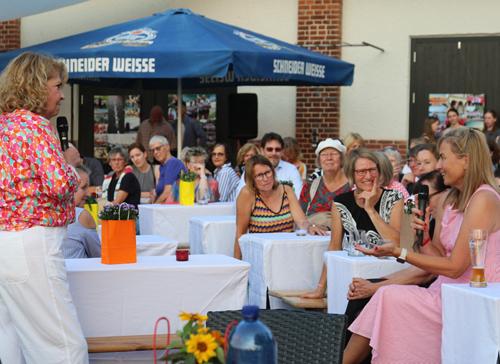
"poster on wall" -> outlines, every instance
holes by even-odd
[[[187,116],[190,117],[198,122],[207,136],[207,144],[206,149],[211,150],[216,143],[216,94],[186,94],[181,96],[186,104],[187,112]],[[177,99],[177,95],[168,95],[169,106],[170,105],[168,112],[168,120],[171,121],[176,119],[176,111],[173,105]]]
[[[436,117],[440,120],[440,130],[435,136],[441,136],[444,129],[446,129],[447,117],[447,111],[451,108],[455,108],[458,112],[460,119],[460,123],[465,126],[482,130],[484,126],[485,98],[485,94],[429,94],[429,104],[428,115]]]
[[[140,96],[136,95],[131,95],[125,96],[125,104],[123,96],[115,95],[94,95],[94,158],[103,159],[107,159],[109,150],[115,147],[120,146],[126,147],[135,142],[140,121]]]

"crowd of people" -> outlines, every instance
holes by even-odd
[[[87,345],[79,323],[69,289],[64,258],[100,257],[100,243],[93,217],[83,208],[91,186],[102,186],[102,199],[114,204],[124,202],[137,206],[142,198],[152,203],[176,203],[178,199],[181,172],[194,172],[196,195],[205,196],[211,202],[235,202],[236,212],[235,258],[243,259],[238,238],[247,233],[292,232],[296,221],[306,220],[308,234],[330,236],[329,250],[342,250],[344,235],[362,229],[370,242],[386,241],[370,249],[356,245],[357,250],[376,257],[391,256],[410,263],[411,267],[388,276],[363,279],[354,277],[349,287],[347,315],[351,324],[344,356],[344,363],[359,363],[367,360],[386,363],[418,362],[423,363],[440,362],[441,338],[441,284],[470,282],[472,273],[468,242],[469,228],[487,229],[489,234],[485,270],[486,282],[500,282],[499,240],[500,190],[498,180],[500,153],[496,111],[488,110],[485,115],[485,127],[483,132],[460,126],[456,109],[447,111],[450,127],[438,141],[435,136],[439,120],[427,118],[422,137],[411,141],[405,164],[397,148],[389,146],[381,150],[370,150],[359,133],[350,133],[343,140],[327,138],[316,147],[316,169],[309,174],[297,140],[271,132],[263,136],[259,145],[245,144],[239,149],[233,166],[231,148],[225,143],[216,144],[208,154],[203,147],[203,137],[189,119],[187,107],[182,107],[185,148],[177,159],[171,152],[176,148],[175,132],[166,125],[161,109],[153,108],[150,119],[139,135],[137,142],[127,148],[117,147],[108,152],[112,172],[105,176],[93,160],[81,156],[73,146],[62,152],[59,140],[48,119],[57,115],[64,96],[61,89],[69,77],[64,65],[51,57],[26,52],[14,59],[0,76],[0,157],[2,161],[0,219],[0,356],[5,363],[43,362],[88,363]],[[413,236],[413,249],[402,248],[402,219],[405,201],[412,200],[423,184],[430,190],[425,214],[414,206],[411,228],[423,233],[422,244]],[[302,298],[323,298],[328,288],[325,264],[316,290],[305,294]],[[164,130],[167,137],[154,131]]]

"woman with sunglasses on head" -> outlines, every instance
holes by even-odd
[[[332,215],[331,224],[331,240],[327,251],[342,250],[342,243],[345,232],[353,232],[359,230],[364,230],[369,241],[381,239],[391,239],[395,245],[399,247],[399,242],[401,227],[401,219],[403,211],[403,196],[399,191],[387,190],[379,188],[380,172],[379,160],[375,154],[366,148],[359,148],[351,151],[347,158],[344,173],[352,186],[356,186],[355,190],[336,196],[331,211]],[[304,294],[301,298],[323,298],[326,292],[327,270],[323,264],[323,271],[316,291]]]
[[[237,197],[236,233],[234,258],[243,259],[239,244],[239,239],[244,233],[254,233],[293,232],[295,220],[307,220],[300,206],[293,190],[290,186],[280,184],[277,180],[273,165],[268,158],[261,155],[256,155],[247,160],[245,167],[245,185]],[[310,223],[306,230],[312,235],[327,235],[318,227]]]
[[[212,163],[216,168],[214,171],[214,177],[218,184],[220,196],[219,202],[231,202],[235,200],[239,178],[235,171],[231,166],[231,158],[230,147],[224,143],[220,143],[215,145],[211,154]]]
[[[291,137],[287,137],[283,139],[284,143],[284,147],[282,157],[283,160],[297,167],[303,181],[304,185],[307,184],[308,172],[307,167],[308,166],[301,161],[302,155],[300,147],[296,139]]]
[[[413,286],[392,285],[379,289],[349,329],[353,334],[344,354],[344,363],[358,363],[373,349],[373,362],[394,363],[441,363],[442,310],[441,285],[447,283],[470,283],[472,278],[471,256],[469,246],[469,229],[485,229],[489,232],[484,271],[486,282],[500,282],[500,262],[498,258],[500,247],[500,222],[498,218],[500,211],[500,190],[495,181],[489,151],[483,133],[469,128],[458,128],[449,132],[439,140],[439,161],[437,167],[450,191],[442,195],[437,205],[445,206],[441,222],[437,221],[431,245],[432,253],[426,255],[407,251],[392,244],[387,244],[369,250],[359,247],[355,248],[369,255],[398,257],[400,262],[407,262],[414,266],[438,276],[437,280],[427,289]],[[422,212],[415,208],[413,212],[412,229],[425,230],[429,224],[428,213],[424,222],[421,218]],[[404,325],[399,319],[404,317]]]
[[[196,174],[195,183],[195,197],[201,194],[205,191],[209,192],[209,202],[218,202],[220,197],[217,182],[212,176],[207,176],[205,166],[208,156],[204,148],[200,147],[192,147],[187,151],[185,156],[187,168],[189,172],[193,172]],[[166,201],[168,203],[178,202],[179,198],[180,178],[174,182],[169,195]]]

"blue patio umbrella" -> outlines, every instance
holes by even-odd
[[[68,67],[70,83],[95,84],[119,87],[131,87],[136,80],[142,79],[144,88],[179,88],[179,100],[182,87],[204,87],[250,85],[293,85],[302,86],[325,85],[351,85],[353,81],[354,65],[337,59],[230,25],[206,18],[187,9],[171,9],[152,16],[79,34],[17,50],[0,54],[0,69],[5,68],[9,61],[24,51],[52,54],[63,59]]]

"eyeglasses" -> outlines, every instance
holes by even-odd
[[[211,155],[213,157],[217,157],[221,158],[221,157],[225,156],[225,153],[216,153],[212,152]]]
[[[271,177],[273,174],[272,170],[269,170],[264,173],[259,174],[253,177],[259,181],[263,180],[264,176],[267,179],[271,178]]]
[[[204,165],[205,163],[205,161],[196,161],[192,160],[188,162],[192,164]]]
[[[367,171],[368,172],[373,176],[377,175],[378,173],[378,168],[372,168],[370,169],[366,169],[354,170],[357,174],[357,175],[361,177],[366,175]]]
[[[266,147],[265,150],[269,153],[273,152],[274,151],[278,153],[280,153],[282,150],[282,148],[278,147],[279,148]]]
[[[150,149],[150,152],[154,153],[155,152],[160,152],[164,146],[165,145],[161,145],[161,146],[154,148]]]
[[[126,159],[122,158],[112,158],[114,159],[110,159],[110,162],[117,163],[122,162]]]
[[[415,163],[418,161],[416,159],[412,158],[408,158],[407,161],[408,165],[410,163]]]
[[[322,153],[320,154],[320,158],[328,159],[327,158],[329,157],[333,157],[331,158],[337,157],[341,154],[337,152],[333,152],[331,153]]]

